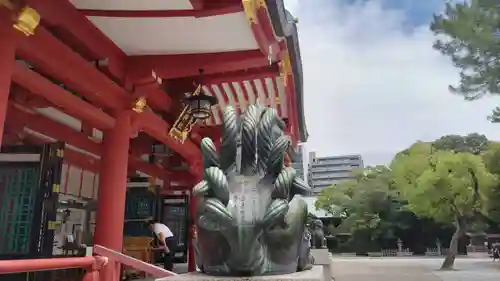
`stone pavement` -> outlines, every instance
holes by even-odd
[[[456,270],[450,271],[444,271],[438,270],[443,260],[442,258],[412,257],[398,257],[376,258],[352,257],[353,258],[337,257],[332,257],[332,271],[335,281],[428,281],[496,281],[500,279],[500,262],[493,263],[491,259],[483,258],[458,258],[455,263]]]

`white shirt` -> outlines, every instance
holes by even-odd
[[[160,233],[163,233],[163,235],[165,239],[174,236],[170,229],[164,224],[160,223],[155,223],[153,226],[153,232],[159,237]]]

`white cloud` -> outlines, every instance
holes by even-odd
[[[379,1],[374,0],[351,5],[341,4],[342,1],[309,1],[285,0],[287,6],[299,20],[299,35],[304,71],[306,120],[310,136],[306,146],[308,150],[316,150],[319,155],[332,155],[354,153],[362,154],[367,164],[387,163],[396,152],[405,148],[417,140],[431,140],[446,134],[464,134],[472,132],[484,133],[491,139],[500,139],[500,125],[491,124],[485,119],[495,105],[491,98],[473,102],[466,102],[460,97],[449,94],[447,87],[458,82],[458,71],[452,67],[448,59],[431,48],[434,38],[426,23],[408,32],[404,11],[382,9]]]

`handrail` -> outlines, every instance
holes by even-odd
[[[0,274],[18,273],[38,271],[57,270],[63,269],[80,268],[94,268],[104,266],[107,262],[107,258],[103,257],[94,257],[90,256],[88,257],[55,258],[37,259],[15,260],[0,260]]]
[[[120,252],[115,251],[107,248],[100,245],[94,245],[94,252],[95,254],[108,257],[110,260],[115,261],[141,271],[158,278],[172,276],[177,276],[178,274],[145,262],[126,255]]]

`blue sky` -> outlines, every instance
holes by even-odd
[[[460,97],[449,93],[448,85],[455,85],[459,80],[458,70],[453,67],[448,59],[431,48],[435,38],[428,28],[433,12],[440,12],[444,6],[445,0],[285,0],[287,7],[299,20],[299,37],[304,69],[305,116],[310,137],[306,145],[307,151],[316,150],[318,155],[333,155],[357,153],[362,154],[367,164],[387,164],[395,153],[407,147],[417,140],[431,141],[445,134],[485,133],[490,139],[500,140],[500,125],[489,123],[485,118],[496,104],[497,99],[484,99],[473,102],[466,102]]]
[[[411,26],[416,26],[428,23],[432,18],[433,13],[440,10],[443,5],[444,0],[385,0],[381,2],[384,9],[395,9],[404,11],[405,16],[407,24]]]

